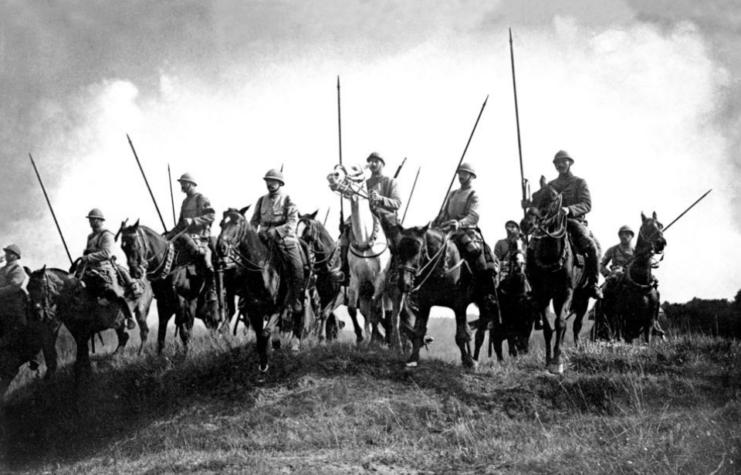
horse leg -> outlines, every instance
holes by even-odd
[[[456,330],[455,341],[460,350],[462,365],[467,368],[475,367],[475,363],[472,357],[470,349],[470,342],[471,338],[470,331],[467,320],[466,307],[462,307],[455,310],[456,326]]]
[[[256,351],[258,355],[258,370],[262,373],[268,372],[268,342],[270,338],[270,332],[269,328],[264,328],[264,317],[262,311],[252,311],[249,315],[251,325],[256,335]]]
[[[485,338],[487,330],[488,324],[485,320],[484,316],[482,311],[477,324],[474,341],[474,353],[473,358],[475,362],[479,362],[480,350],[483,345]]]
[[[554,299],[554,311],[556,315],[554,322],[555,340],[553,350],[553,357],[547,367],[550,374],[563,374],[562,347],[567,328],[566,317],[570,309],[570,305],[573,294],[573,290],[569,289],[564,299]]]
[[[586,313],[589,302],[587,296],[579,295],[574,301],[571,306],[574,317],[573,327],[574,345],[578,348],[580,344],[580,335],[583,324],[583,320]]]
[[[89,354],[88,341],[92,333],[85,331],[77,331],[75,335],[74,335],[76,343],[76,359],[74,367],[75,381],[77,386],[92,374],[92,367]]]
[[[424,343],[431,306],[420,307],[416,316],[414,329],[412,337],[412,352],[406,364],[407,367],[417,367],[419,360],[419,352],[421,347]]]
[[[53,329],[45,329],[42,338],[42,345],[41,350],[42,350],[46,367],[46,371],[44,377],[45,380],[50,380],[56,372],[58,367],[58,356],[56,348],[56,343],[60,326]]]
[[[151,298],[148,302],[144,302],[145,297],[142,295],[137,303],[134,310],[140,333],[140,344],[138,352],[139,356],[141,354],[148,339],[149,327],[147,323],[147,319],[151,302]]]
[[[168,305],[167,299],[157,300],[158,320],[157,349],[158,354],[162,353],[165,347],[166,332],[169,320],[173,314],[173,310],[170,305]]]
[[[114,329],[116,333],[118,342],[116,350],[115,349],[114,354],[118,354],[122,353],[130,337],[123,326]]]

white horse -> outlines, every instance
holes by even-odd
[[[350,271],[350,282],[347,292],[346,306],[352,320],[358,343],[363,342],[363,333],[357,319],[358,305],[365,320],[365,332],[371,334],[371,341],[380,341],[382,336],[378,328],[379,323],[383,324],[388,335],[388,321],[385,317],[385,311],[390,308],[390,301],[385,295],[379,299],[374,299],[377,284],[385,280],[385,275],[391,255],[379,218],[373,215],[370,208],[364,167],[337,165],[327,178],[331,189],[339,193],[350,202],[351,214],[352,238],[349,249],[348,260]]]

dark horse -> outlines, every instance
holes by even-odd
[[[5,320],[1,322],[0,335],[0,401],[23,364],[32,360],[42,350],[47,369],[43,379],[50,379],[55,373],[57,369],[57,361],[56,342],[61,325],[61,320],[50,315],[45,318],[34,312],[29,312],[26,297],[24,293],[22,308],[12,309],[17,311],[17,315],[7,315],[8,318],[14,317],[14,324]],[[30,275],[30,271],[26,269],[26,273]]]
[[[509,253],[509,272],[501,281],[497,290],[500,309],[501,323],[495,318],[489,330],[489,354],[490,358],[493,348],[499,361],[503,360],[502,341],[508,340],[509,355],[515,357],[520,353],[526,354],[529,350],[529,340],[537,314],[537,310],[534,306],[529,295],[530,286],[524,273],[525,258],[522,242],[519,238],[516,242],[517,248]],[[474,359],[478,361],[480,349],[483,344],[485,333],[488,329],[482,318],[475,322],[471,322],[472,327],[477,323],[476,328]]]
[[[107,329],[116,329],[119,334],[119,346],[116,351],[120,350],[129,338],[121,338],[120,330],[123,326],[124,314],[116,304],[104,305],[96,298],[88,293],[75,276],[63,270],[45,268],[32,272],[27,287],[30,297],[31,309],[29,315],[30,319],[40,322],[62,322],[72,335],[76,343],[75,375],[78,380],[91,370],[88,342],[94,335]],[[136,308],[148,309],[153,294],[145,293],[133,300],[126,300],[134,314]]]
[[[310,333],[316,334],[320,340],[332,340],[337,338],[339,331],[344,324],[336,315],[334,311],[343,303],[343,296],[341,284],[332,279],[332,271],[340,267],[339,245],[332,238],[322,223],[315,219],[317,212],[311,214],[301,215],[299,219],[299,229],[303,226],[300,234],[302,239],[310,249],[313,255],[312,272],[316,279],[315,285],[319,298],[320,304],[314,330]]]
[[[652,269],[658,266],[652,257],[663,253],[666,242],[663,236],[663,226],[658,220],[655,211],[650,219],[641,213],[642,225],[639,232],[633,260],[627,265],[623,274],[610,284],[611,289],[595,311],[595,334],[605,336],[611,339],[622,337],[626,342],[630,342],[642,333],[646,342],[650,343],[655,323],[658,317],[660,298],[655,279],[652,275]]]
[[[260,372],[266,372],[268,368],[268,343],[273,329],[284,310],[291,306],[287,305],[288,288],[286,280],[281,278],[279,253],[272,242],[264,243],[244,215],[249,206],[239,210],[231,208],[224,212],[216,248],[220,259],[230,260],[236,263],[233,279],[237,295],[241,297],[246,311],[250,319],[250,323],[256,334]],[[304,332],[304,315],[292,315],[293,337],[292,350],[297,351]],[[270,318],[267,327],[263,326],[266,318]]]
[[[203,277],[196,274],[192,258],[188,253],[177,251],[175,244],[146,226],[140,225],[138,220],[133,226],[121,226],[121,246],[127,257],[129,269],[133,278],[140,278],[145,275],[150,282],[157,304],[159,323],[157,339],[157,346],[159,353],[164,349],[167,325],[171,317],[175,315],[176,329],[186,350],[188,346],[195,317],[201,318],[208,329],[214,330],[219,327],[219,314],[216,308],[205,301],[205,283]]]
[[[533,301],[543,321],[543,332],[545,341],[547,370],[552,374],[559,374],[563,373],[562,346],[567,328],[566,320],[574,314],[573,331],[575,345],[579,345],[579,335],[589,302],[586,274],[567,232],[567,217],[561,206],[561,195],[552,188],[545,186],[533,195],[533,206],[521,223],[521,230],[527,234],[532,233],[530,250],[526,270],[527,276],[532,287]],[[547,318],[546,309],[552,300],[555,316],[553,327]],[[554,331],[556,338],[552,347],[551,342]]]
[[[424,343],[430,311],[433,306],[440,306],[450,308],[455,312],[456,324],[455,340],[460,350],[462,363],[466,367],[473,367],[475,363],[470,351],[470,342],[471,336],[467,321],[467,309],[470,303],[477,303],[480,309],[487,308],[475,299],[473,276],[456,246],[444,232],[432,228],[428,227],[413,227],[402,231],[398,251],[399,285],[402,292],[406,295],[405,310],[416,318],[412,332],[412,353],[407,363],[410,367],[418,366],[419,352]]]

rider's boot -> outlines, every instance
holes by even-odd
[[[587,275],[589,296],[595,299],[603,299],[603,294],[599,284],[599,258],[596,246],[593,241],[589,240],[588,246],[585,241],[586,259],[586,270]]]
[[[126,329],[131,330],[136,327],[136,322],[127,301],[123,296],[119,296],[114,289],[106,289],[101,296],[112,303],[117,304],[119,308],[124,315],[125,319],[124,325]]]
[[[118,266],[119,271],[118,273],[123,281],[124,286],[125,290],[125,296],[132,299],[132,300],[137,298],[143,294],[143,288],[139,282],[131,278],[130,273],[126,269],[121,266]]]
[[[200,258],[202,270],[204,278],[204,282],[206,295],[206,302],[212,303],[217,301],[216,288],[216,276],[212,260],[212,253],[206,244],[201,250]]]

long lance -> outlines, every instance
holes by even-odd
[[[130,146],[140,170],[153,202],[164,229],[167,233],[167,228],[165,224],[164,220],[161,214],[155,198],[152,191],[135,149],[133,144],[128,134],[126,134]]]
[[[71,265],[73,264],[73,261],[59,224],[53,208],[40,175],[33,158],[30,152],[29,157],[33,166],[35,173],[37,177],[52,216],[61,239],[67,255]]]
[[[517,94],[516,81],[515,64],[513,46],[512,32],[510,27],[509,32],[510,51],[513,89],[514,93],[515,113],[516,117],[517,137],[518,147],[521,178],[522,200],[524,201],[528,199],[527,192],[528,183],[525,178],[524,173],[523,158],[522,154],[521,137],[519,117],[518,99]],[[527,213],[526,210],[522,210],[526,217]]]
[[[448,189],[446,193],[438,215],[440,216],[443,214],[450,192],[455,181],[455,177],[459,168],[462,163],[475,131],[488,100],[489,95],[487,95],[479,113],[462,155],[456,168],[452,178]]]
[[[666,231],[676,222],[682,217],[697,204],[709,194],[712,190],[712,188],[705,193],[676,218],[668,225],[664,227],[664,232]]]
[[[326,226],[327,221],[329,213],[330,213],[331,207],[328,207],[328,209],[324,219],[323,225]]]
[[[177,221],[175,209],[174,197],[172,185],[172,180],[171,175],[170,166],[168,163],[168,170],[169,186],[171,199],[172,211],[174,225],[177,225]]]
[[[420,166],[416,174],[410,194],[409,198],[406,205],[404,213],[401,222],[402,225],[404,223],[411,200],[416,186],[419,175],[421,170],[421,166]]]
[[[339,164],[342,165],[342,138],[341,115],[341,93],[340,78],[338,74],[337,79],[337,96],[338,118],[338,125],[339,147]],[[342,194],[340,194],[340,222],[339,226],[340,228],[340,232],[342,235],[344,223],[344,204]]]
[[[393,178],[395,179],[398,178],[399,175],[407,159],[407,157],[405,157],[402,162],[397,169],[395,173]]]

